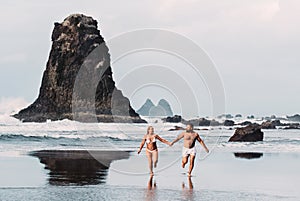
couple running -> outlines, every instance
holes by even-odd
[[[154,132],[154,128],[151,126],[148,127],[147,132],[142,141],[140,147],[138,151],[138,155],[139,154],[144,146],[145,142],[147,144],[146,147],[146,153],[148,160],[149,164],[150,174],[153,175],[153,163],[155,168],[157,166],[158,158],[158,149],[156,143],[156,139],[170,146],[171,146],[178,141],[183,138],[184,140],[183,148],[182,153],[182,167],[184,168],[188,161],[189,156],[190,158],[190,164],[188,174],[189,178],[190,177],[194,166],[194,162],[196,154],[196,150],[195,145],[196,140],[201,144],[208,154],[209,151],[202,139],[200,137],[198,133],[194,132],[192,124],[187,124],[186,131],[181,133],[173,142],[169,142],[166,140],[160,137],[156,134]]]

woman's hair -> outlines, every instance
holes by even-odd
[[[150,128],[154,128],[152,126],[148,126],[147,130],[147,134],[149,134],[149,132]]]

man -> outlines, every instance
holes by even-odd
[[[189,123],[186,128],[186,132],[182,132],[171,144],[171,146],[178,141],[183,138],[184,140],[183,148],[182,153],[182,168],[183,166],[183,169],[188,161],[189,156],[190,158],[190,164],[188,174],[189,178],[190,177],[194,166],[194,162],[196,154],[196,150],[195,145],[196,140],[201,144],[208,154],[209,151],[202,139],[200,138],[199,134],[193,131],[193,124]]]

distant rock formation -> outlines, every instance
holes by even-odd
[[[182,119],[182,123],[186,124],[190,123],[194,125],[195,126],[220,126],[223,124],[213,119],[211,120],[204,118],[197,118],[199,119],[183,120]]]
[[[287,119],[291,121],[296,121],[300,122],[300,115],[298,114],[296,114],[292,116],[287,116]]]
[[[137,110],[137,113],[143,116],[173,116],[173,113],[170,104],[164,99],[162,99],[159,101],[157,106],[156,107],[150,99],[147,99],[145,103],[141,106],[141,108]]]
[[[137,112],[139,115],[148,116],[149,116],[149,112],[151,108],[155,106],[151,100],[149,99],[147,99],[143,105],[142,105],[140,109],[137,110]]]
[[[226,126],[234,126],[235,124],[236,123],[232,120],[229,120],[227,119],[225,120],[223,125]]]
[[[293,124],[288,124],[286,127],[282,128],[286,130],[289,129],[300,129],[300,124],[299,123],[295,123]]]
[[[249,121],[245,121],[238,124],[239,125],[246,126],[247,125],[251,125],[253,123]]]
[[[245,127],[239,128],[236,129],[234,134],[229,140],[229,142],[250,142],[263,141],[264,134],[263,133],[259,124],[252,124]]]
[[[161,119],[163,120],[163,122],[178,123],[182,121],[182,117],[179,115],[173,115],[175,116],[170,117],[172,116],[169,116],[166,118]]]
[[[254,115],[250,115],[246,117],[249,119],[254,119],[255,118]]]
[[[93,112],[96,113],[96,118],[99,122],[123,122],[146,123],[131,107],[128,98],[124,97],[121,91],[116,88],[115,83],[112,77],[112,71],[110,65],[110,56],[106,45],[102,36],[97,28],[97,21],[90,17],[80,14],[73,14],[68,17],[61,23],[55,23],[54,29],[52,33],[52,46],[47,64],[43,76],[38,98],[28,107],[13,116],[25,122],[42,122],[48,119],[53,120],[70,119],[74,119],[72,112],[73,89],[77,75],[85,60],[91,52],[101,45],[104,50],[98,57],[97,65],[93,66],[93,71],[86,71],[87,77],[91,77],[102,74],[100,82],[96,83],[96,93],[92,95],[93,101],[78,98],[78,102],[81,104],[83,117],[79,121],[88,122],[95,119],[95,115],[83,109],[90,105],[94,108]],[[92,86],[82,82],[82,86],[87,89]],[[103,66],[109,66],[105,69]]]
[[[216,118],[223,118],[230,119],[234,117],[230,114],[224,114],[220,115]]]
[[[266,121],[261,124],[261,128],[264,129],[276,129],[277,126],[287,126],[291,124],[284,124],[279,121],[281,120],[274,120],[272,121]]]
[[[164,109],[166,117],[167,116],[173,116],[173,112],[170,105],[165,99],[161,99],[160,101],[159,99],[158,106],[160,106]]]
[[[194,125],[195,126],[219,126],[223,125],[222,123],[217,121],[213,119],[211,120],[204,118],[200,118],[187,120],[183,119],[180,115],[175,115],[173,116],[169,116],[166,118],[162,118],[163,122],[179,123],[180,122],[184,124],[188,124],[190,123]],[[232,124],[233,121],[229,120],[227,121],[223,122],[225,123]]]
[[[264,122],[261,124],[261,128],[264,129],[276,129],[276,125],[275,125],[270,121],[265,121],[267,122]]]

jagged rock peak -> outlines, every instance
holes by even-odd
[[[116,88],[115,83],[112,77],[112,70],[110,66],[110,57],[108,48],[105,44],[104,40],[97,28],[97,21],[91,17],[80,14],[73,14],[64,19],[61,23],[54,23],[54,28],[52,34],[52,45],[50,53],[43,76],[38,98],[28,107],[13,116],[23,121],[33,121],[40,122],[49,119],[53,120],[66,119],[73,119],[72,102],[74,100],[73,92],[76,78],[85,61],[96,47],[100,46],[102,51],[97,52],[96,56],[92,58],[94,63],[101,64],[94,68],[89,68],[85,69],[85,79],[80,83],[80,87],[84,90],[91,87],[87,81],[92,80],[97,76],[101,76],[100,81],[92,85],[96,88],[95,94],[92,94],[95,100],[83,99],[75,94],[77,102],[78,111],[82,111],[83,117],[80,121],[93,121],[95,111],[99,122],[125,122],[146,123],[131,107],[128,98],[124,97],[121,91]],[[86,110],[86,108],[95,108],[92,110]]]

